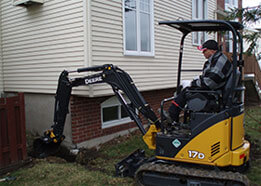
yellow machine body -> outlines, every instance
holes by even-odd
[[[160,133],[160,129],[157,129],[155,125],[153,124],[151,125],[150,125],[149,129],[145,135],[143,137],[144,142],[145,142],[149,149],[154,150],[156,149],[156,145],[155,141],[156,135],[159,131]]]
[[[250,145],[248,141],[244,140],[244,130],[243,125],[244,115],[243,113],[238,116],[226,119],[213,125],[199,134],[193,138],[173,157],[159,156],[155,156],[159,159],[167,160],[201,164],[217,166],[221,167],[230,166],[239,166],[244,164],[249,159],[249,155]]]

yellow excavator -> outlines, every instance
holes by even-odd
[[[56,94],[55,105],[54,123],[50,130],[46,131],[42,137],[34,141],[34,150],[38,157],[45,157],[54,153],[65,137],[63,131],[71,93],[73,87],[81,86],[100,83],[106,83],[111,85],[113,91],[130,117],[137,125],[143,135],[143,139],[149,149],[155,150],[155,156],[149,158],[145,156],[144,150],[139,149],[115,165],[117,175],[135,177],[136,182],[140,185],[149,185],[214,186],[226,185],[227,186],[246,186],[250,184],[247,177],[241,173],[249,168],[249,163],[250,143],[244,139],[244,87],[242,83],[242,71],[244,63],[242,56],[243,46],[240,31],[243,27],[240,23],[220,20],[189,20],[185,21],[163,21],[158,23],[161,25],[169,26],[180,31],[182,35],[179,52],[177,88],[177,92],[181,91],[180,81],[182,72],[198,71],[200,69],[182,69],[182,61],[184,42],[187,35],[192,32],[210,31],[230,31],[233,36],[233,52],[232,57],[233,71],[227,79],[226,83],[221,89],[215,90],[193,90],[187,89],[187,93],[190,97],[184,110],[184,116],[182,122],[174,125],[166,116],[164,110],[164,103],[174,100],[174,97],[164,99],[161,103],[161,116],[159,119],[149,105],[144,99],[136,87],[131,78],[126,72],[116,66],[109,64],[78,69],[75,71],[63,71],[60,75]],[[86,71],[98,72],[92,75],[76,78],[68,78],[70,73],[88,72]],[[146,131],[136,111],[137,110],[147,118],[150,124]],[[130,101],[129,105],[122,95],[126,95]]]

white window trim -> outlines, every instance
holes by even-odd
[[[229,36],[228,35],[229,39],[228,37],[229,48],[228,52],[232,52],[233,44],[233,37],[232,32],[228,31],[230,32],[228,32]]]
[[[140,40],[140,17],[138,13],[136,17],[137,27],[137,51],[132,51],[126,50],[125,27],[125,0],[122,0],[123,22],[123,41],[124,55],[129,56],[146,56],[151,57],[155,56],[155,50],[154,37],[155,39],[154,32],[154,0],[151,0],[150,9],[151,14],[150,19],[150,28],[151,34],[150,32],[151,38],[151,52],[147,52],[141,51]],[[137,8],[139,11],[139,0],[137,4]]]
[[[208,19],[208,1],[206,0],[205,1],[205,5],[204,12],[205,16],[203,19],[202,11],[199,11],[199,18],[196,18],[196,13],[195,8],[196,4],[195,0],[192,0],[192,20],[195,20]],[[201,43],[200,39],[202,34],[204,33],[202,32],[192,32],[192,45],[197,46],[199,46],[203,44],[204,43]],[[194,38],[195,36],[193,35],[198,34],[199,42],[197,43],[194,42]],[[205,32],[206,33],[205,36],[204,41],[208,40],[208,34]],[[205,0],[199,0],[200,1],[199,4],[202,5],[202,2],[203,1]],[[202,10],[202,7],[201,8]]]
[[[229,0],[229,3],[226,3],[225,1],[225,9],[226,11],[230,11],[230,9],[238,8],[238,0]],[[232,52],[233,48],[232,50],[233,46],[233,38],[232,33],[233,32],[229,31],[229,36],[228,40],[229,46],[228,52]],[[238,19],[233,20],[236,21],[238,21]]]
[[[114,106],[118,106],[118,109],[119,109],[120,106],[121,108],[121,104],[118,100],[116,96],[112,97],[104,101],[101,105],[101,117],[102,129],[108,128],[116,126],[127,123],[132,122],[132,119],[131,121],[130,117],[123,118],[115,120],[104,122],[103,121],[103,108],[113,107]],[[124,98],[127,102],[127,103],[131,103],[130,102],[127,97],[123,96]],[[120,111],[118,110],[118,114],[120,114]]]

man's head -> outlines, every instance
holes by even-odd
[[[214,40],[209,40],[205,42],[204,41],[203,45],[197,47],[204,55],[206,59],[210,58],[218,49],[218,43]]]

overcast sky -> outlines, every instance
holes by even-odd
[[[261,5],[261,0],[243,0],[243,8],[247,7],[251,7]]]

